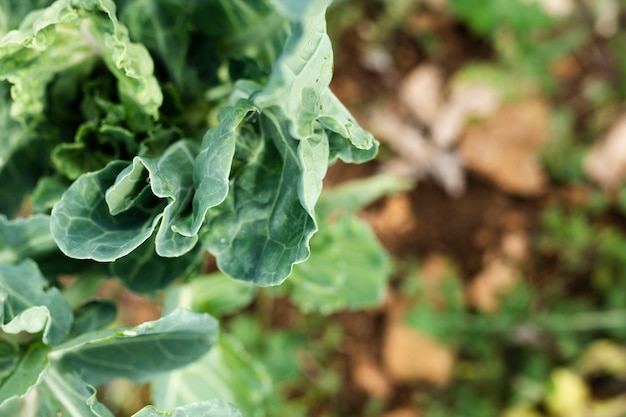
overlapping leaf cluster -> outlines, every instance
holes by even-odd
[[[358,163],[374,157],[377,142],[359,126],[329,89],[333,57],[325,26],[325,14],[331,0],[0,0],[0,364],[0,415],[18,415],[21,407],[34,407],[36,415],[110,416],[110,412],[96,400],[94,387],[120,375],[141,382],[201,358],[217,340],[217,324],[209,314],[176,310],[156,321],[131,329],[103,330],[115,319],[115,307],[111,302],[84,298],[105,277],[116,276],[134,291],[153,293],[198,266],[205,249],[215,255],[220,270],[234,278],[260,285],[281,284],[295,265],[309,258],[309,240],[316,231],[315,208],[328,165],[339,159]],[[209,401],[175,409],[166,415],[237,416],[239,412],[221,402]],[[59,275],[80,277],[73,286],[60,285]],[[154,408],[145,408],[137,416],[164,415]]]

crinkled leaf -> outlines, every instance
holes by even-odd
[[[70,308],[57,288],[50,287],[34,262],[30,260],[26,260],[16,265],[0,264],[0,328],[9,333],[17,333],[21,331],[27,331],[31,333],[43,331],[43,341],[47,344],[57,344],[67,337],[72,323],[73,316]]]
[[[274,1],[275,4],[286,6],[280,8],[291,17],[291,32],[285,43],[281,56],[276,60],[267,84],[262,92],[254,98],[254,102],[261,108],[276,107],[280,108],[280,112],[290,123],[291,135],[296,138],[304,139],[312,136],[316,129],[316,122],[319,116],[322,93],[327,89],[331,79],[333,62],[331,42],[326,33],[325,12],[330,0],[310,0],[298,7],[288,6],[283,2]]]
[[[242,414],[232,405],[228,404],[216,399],[211,400],[206,400],[171,409],[167,411],[160,411],[151,406],[147,406],[132,416],[133,417],[158,417],[162,416],[173,417],[242,417]]]
[[[283,119],[267,111],[259,115],[257,119],[249,119],[240,129],[237,141],[238,152],[233,165],[234,176],[229,195],[225,202],[208,212],[206,232],[203,242],[209,250],[216,255],[219,268],[230,276],[260,285],[275,285],[280,283],[289,275],[293,264],[305,260],[309,254],[308,241],[316,229],[312,207],[321,189],[321,179],[327,167],[328,153],[328,144],[323,137],[313,137],[306,141],[297,141],[290,136],[287,125]]]
[[[131,121],[138,129],[146,126],[146,116],[156,118],[162,101],[162,93],[153,74],[153,62],[144,46],[130,42],[127,29],[115,17],[115,4],[110,0],[58,0],[46,8],[32,12],[23,21],[19,28],[6,34],[0,41],[0,79],[8,80],[13,86],[11,90],[13,101],[11,112],[14,117],[32,116],[39,117],[43,112],[46,86],[56,74],[77,65],[89,67],[100,57],[117,79],[119,96],[129,111]]]
[[[153,232],[166,202],[156,200],[148,188],[144,189],[131,208],[115,216],[111,216],[105,197],[105,192],[115,181],[119,173],[129,165],[125,162],[117,161],[109,164],[102,170],[92,173],[82,175],[71,185],[53,209],[51,215],[51,232],[60,249],[70,257],[81,259],[93,259],[99,261],[111,261],[126,255],[146,241]]]
[[[153,392],[153,401],[157,407],[165,409],[186,404],[192,401],[200,401],[208,397],[215,397],[233,404],[242,411],[243,415],[251,417],[260,417],[265,415],[263,404],[271,389],[271,382],[264,368],[248,354],[240,343],[235,339],[222,335],[218,344],[213,347],[209,352],[196,361],[183,368],[161,375],[154,379],[152,386]]]
[[[156,321],[148,322],[134,328],[125,330],[98,331],[84,334],[59,346],[49,355],[60,372],[72,372],[77,369],[81,369],[81,377],[89,384],[98,385],[117,377],[124,377],[139,382],[145,381],[162,372],[171,370],[186,365],[200,357],[215,344],[218,334],[218,325],[216,320],[207,314],[192,313],[185,310],[178,309],[167,316]]]
[[[96,391],[94,387],[82,381],[79,376],[80,371],[76,370],[68,373],[61,373],[56,369],[53,366],[46,374],[42,382],[37,389],[37,416],[46,417],[51,416],[74,417],[113,417],[113,414],[102,404],[96,398]]]
[[[47,346],[40,344],[33,344],[28,349],[21,357],[18,364],[14,368],[7,377],[0,381],[0,408],[7,402],[11,400],[22,398],[26,395],[36,386],[40,383],[45,374],[48,364],[47,354],[49,350]]]
[[[193,216],[189,224],[182,224],[176,227],[180,232],[189,235],[197,234],[208,210],[222,202],[226,197],[229,190],[229,177],[235,153],[236,141],[241,126],[246,117],[255,112],[256,108],[244,100],[240,100],[236,105],[223,111],[220,116],[220,124],[206,133],[203,139],[201,150],[194,163],[193,180],[196,191],[193,198]]]
[[[20,24],[24,17],[31,11],[38,8],[44,7],[50,4],[54,0],[0,0],[0,37],[10,30],[16,29]]]
[[[51,153],[51,159],[58,173],[73,181],[84,173],[102,169],[110,161],[119,159],[124,155],[135,150],[132,133],[121,127],[104,124],[99,126],[94,120],[82,124],[76,132],[74,142],[62,143],[56,146]]]

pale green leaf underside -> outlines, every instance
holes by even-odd
[[[166,409],[213,397],[234,404],[246,417],[261,417],[265,415],[262,406],[271,389],[271,382],[264,368],[247,353],[238,341],[222,334],[219,343],[212,348],[209,352],[194,362],[185,367],[156,377],[152,385],[154,402],[157,407]]]
[[[317,311],[327,315],[341,309],[358,309],[372,307],[381,302],[387,287],[387,280],[391,271],[389,258],[368,225],[353,215],[346,215],[337,219],[331,224],[321,224],[319,233],[311,240],[312,253],[310,259],[305,263],[296,266],[289,281],[290,295],[293,301],[304,311]]]
[[[79,377],[79,369],[72,373],[61,373],[56,369],[53,366],[46,374],[42,382],[37,388],[37,416],[46,417],[51,416],[74,417],[114,417],[112,413],[102,404],[96,398],[96,392],[95,388],[83,382]]]
[[[206,400],[173,408],[167,411],[158,411],[155,407],[149,406],[144,408],[131,417],[159,417],[163,416],[170,417],[242,417],[242,414],[233,406],[216,399],[211,400]]]
[[[58,347],[49,355],[60,372],[72,372],[77,369],[81,369],[81,377],[89,384],[98,385],[117,377],[124,377],[139,382],[145,381],[162,372],[167,371],[186,365],[204,354],[217,340],[218,325],[216,320],[207,314],[193,313],[180,309],[159,320],[145,323],[132,329],[109,331],[99,331],[84,334]]]

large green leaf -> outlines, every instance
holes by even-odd
[[[216,255],[219,268],[232,277],[253,282],[259,285],[275,285],[280,283],[290,274],[293,263],[305,261],[309,254],[308,241],[316,229],[311,204],[317,197],[321,188],[321,178],[327,166],[328,151],[327,144],[322,138],[312,138],[310,144],[304,145],[290,136],[285,121],[268,111],[246,121],[239,133],[230,192],[225,202],[208,212],[205,235],[203,241],[209,251]],[[300,195],[310,205],[304,208]],[[308,152],[314,142],[316,152]]]
[[[78,375],[81,372],[77,370],[71,373],[61,373],[52,366],[45,375],[41,383],[37,388],[37,417],[59,416],[68,417],[113,417],[112,413],[96,399],[96,392],[95,388],[83,382]]]
[[[173,417],[242,417],[242,414],[233,406],[216,399],[211,400],[206,400],[171,409],[167,411],[160,411],[151,406],[145,407],[131,417],[158,417],[162,416]]]
[[[26,260],[16,265],[0,264],[0,328],[7,333],[18,333],[22,331],[33,333],[43,331],[43,341],[47,344],[56,344],[65,339],[69,333],[73,317],[70,308],[57,288],[48,286],[49,284],[41,274],[36,264],[30,260]]]
[[[8,375],[0,381],[0,409],[7,402],[21,398],[28,394],[34,387],[38,385],[44,376],[48,365],[47,354],[50,348],[41,344],[32,344],[22,356],[19,362]]]
[[[80,368],[82,378],[91,385],[98,385],[117,377],[123,377],[142,382],[154,377],[159,373],[183,366],[197,359],[216,343],[218,332],[218,325],[216,320],[207,314],[193,313],[180,309],[159,320],[145,323],[132,329],[104,331],[86,333],[57,347],[49,355],[55,366],[62,373],[73,372]]]
[[[157,407],[165,409],[209,398],[218,398],[236,405],[246,417],[260,417],[265,415],[263,404],[271,389],[271,382],[264,368],[249,355],[238,341],[222,334],[218,344],[209,352],[196,361],[183,368],[178,369],[167,374],[163,374],[154,379],[152,386],[153,390],[153,401]]]

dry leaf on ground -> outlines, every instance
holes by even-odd
[[[496,312],[498,308],[500,296],[512,288],[519,278],[519,272],[511,263],[506,261],[500,257],[496,257],[489,260],[481,272],[474,277],[468,289],[468,299],[470,303],[480,311],[489,313]]]
[[[597,143],[591,150],[585,158],[584,165],[586,173],[589,177],[600,185],[606,188],[617,188],[626,178],[626,115],[623,115],[613,126],[603,140]]]
[[[387,373],[395,382],[402,383],[421,381],[429,382],[438,386],[445,386],[449,381],[454,361],[454,356],[451,350],[441,345],[429,337],[400,322],[390,322],[386,331],[383,343],[383,360]]]
[[[443,75],[440,69],[433,65],[420,65],[410,72],[402,81],[399,88],[399,98],[404,103],[415,118],[425,125],[430,126],[433,124],[441,106],[443,89]]]
[[[382,399],[387,399],[391,396],[393,388],[389,379],[382,369],[371,358],[363,357],[356,360],[352,372],[353,379],[356,385],[372,397]]]
[[[505,191],[516,194],[529,196],[539,194],[544,190],[546,179],[539,160],[539,153],[547,138],[549,125],[547,106],[543,101],[532,99],[522,103],[505,106],[489,119],[468,129],[462,139],[459,151],[467,168],[483,175],[498,185]]]
[[[403,407],[403,408],[396,409],[385,413],[382,417],[419,417],[422,415],[418,411],[412,408],[407,407]]]

